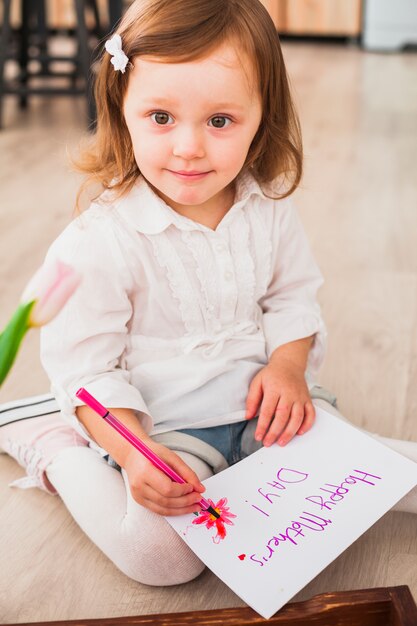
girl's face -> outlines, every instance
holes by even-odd
[[[261,120],[261,100],[250,61],[232,45],[225,43],[204,59],[178,63],[167,63],[151,57],[139,57],[134,60],[124,104],[124,113],[138,167],[145,178],[172,208],[182,214],[190,216],[218,210],[222,205],[226,211],[231,205],[231,185],[243,166],[250,146]]]

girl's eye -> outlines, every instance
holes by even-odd
[[[173,123],[173,119],[168,113],[162,112],[156,112],[151,114],[151,118],[156,124],[161,125],[166,125],[169,123]]]
[[[232,123],[231,119],[225,116],[215,116],[209,120],[209,125],[210,125],[215,128],[222,128],[226,127],[230,124]]]

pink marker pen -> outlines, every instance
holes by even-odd
[[[172,469],[113,415],[84,388],[80,388],[76,393],[77,397],[93,410],[118,432],[149,460],[152,464],[163,472],[175,482],[182,484],[186,482],[183,478]],[[216,518],[220,518],[219,514],[210,504],[210,503],[202,497],[199,503],[203,510],[207,510],[212,515]]]

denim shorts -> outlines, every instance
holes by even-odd
[[[228,465],[230,466],[240,461],[262,447],[262,442],[257,442],[254,437],[256,426],[258,419],[255,418],[251,420],[247,420],[229,424],[206,428],[184,429],[179,430],[178,432],[187,434],[200,440],[211,446],[221,453],[226,460]]]

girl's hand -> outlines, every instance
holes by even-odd
[[[311,428],[315,419],[315,412],[304,376],[304,369],[292,361],[284,358],[272,361],[255,375],[250,385],[246,403],[246,419],[250,419],[256,416],[259,409],[259,417],[255,435],[255,440],[262,440],[264,446],[268,447],[277,441],[279,445],[284,446],[297,434],[302,435]]]
[[[183,484],[175,483],[166,475],[149,461],[136,449],[132,449],[126,459],[124,468],[127,474],[132,495],[136,502],[157,514],[167,516],[188,514],[202,511],[198,503],[201,499],[201,493],[205,491],[205,487],[201,483],[194,471],[175,453],[164,446],[147,439],[145,444],[188,482]]]

